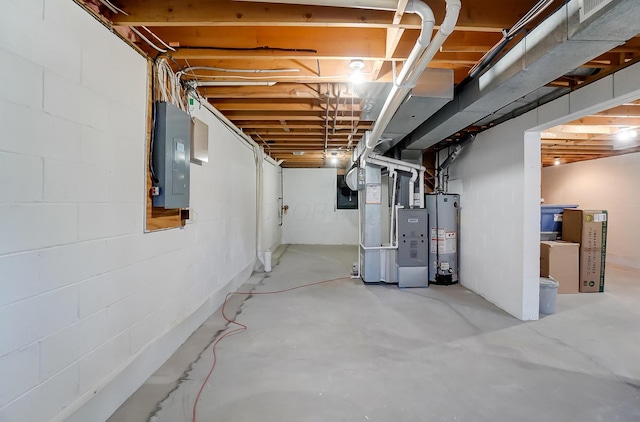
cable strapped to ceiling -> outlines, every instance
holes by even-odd
[[[302,48],[304,49],[292,48],[272,47],[268,46],[248,47],[234,47],[212,46],[181,46],[178,48],[183,49],[217,50],[230,51],[271,51],[313,53],[317,55],[318,51],[314,49],[310,49]]]

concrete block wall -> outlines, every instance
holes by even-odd
[[[203,107],[194,112],[210,126],[210,162],[201,166],[192,165],[192,221],[184,228],[144,234],[145,189],[146,60],[70,0],[6,1],[0,17],[0,178],[0,337],[0,421],[104,421],[222,302],[225,292],[236,287],[250,275],[255,262],[256,194],[254,153]],[[224,151],[224,160],[216,159],[219,152]]]
[[[521,116],[481,133],[450,167],[450,190],[459,192],[462,196],[460,248],[461,282],[487,299],[518,318],[526,320],[538,318],[539,236],[541,182],[540,145],[540,131],[640,98],[640,64],[637,63],[539,107]],[[627,185],[625,179],[635,180],[634,173],[612,168],[617,164],[638,163],[634,157],[625,156],[593,163],[579,163],[559,170],[545,169],[545,192],[555,192],[549,176],[558,180],[559,173],[567,174],[574,169],[589,169],[607,172],[617,187],[625,191],[625,186],[632,186],[633,198],[637,197],[633,184]],[[545,195],[545,201],[568,201],[569,194],[556,192]],[[616,248],[620,265],[634,265],[635,259]],[[602,186],[602,180],[593,173],[589,176],[597,186]],[[614,190],[612,183],[606,187],[602,188]]]
[[[274,252],[282,242],[282,229],[280,217],[281,209],[281,204],[280,199],[282,196],[282,178],[281,168],[265,160],[263,171],[263,213],[262,215],[264,231],[263,247]]]
[[[525,215],[524,210],[526,201],[536,203],[539,193],[539,137],[525,141],[525,131],[536,123],[535,114],[528,114],[518,119],[512,120],[480,134],[460,155],[450,168],[450,191],[461,194],[460,261],[460,282],[498,306],[520,319],[538,319],[537,294],[534,303],[524,304],[524,290],[538,270],[537,265],[532,274],[525,252],[525,238],[531,237],[531,231],[536,234],[540,217]],[[537,287],[537,276],[533,282]]]
[[[358,244],[358,210],[336,210],[337,190],[336,184],[337,173],[335,168],[306,169],[283,168],[284,204],[289,206],[288,212],[283,219],[283,243],[294,244],[349,244],[354,245]]]
[[[585,209],[607,209],[609,216],[607,239],[607,263],[640,270],[640,241],[637,236],[640,231],[640,196],[637,189],[640,184],[640,152],[626,155],[542,168],[542,196],[547,204],[578,204]]]

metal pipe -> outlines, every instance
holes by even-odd
[[[443,192],[444,180],[443,173],[449,166],[458,156],[465,146],[474,140],[477,135],[472,133],[468,133],[465,137],[462,142],[456,145],[453,152],[447,156],[443,163],[438,166],[436,170],[438,185],[437,191]]]
[[[324,149],[326,154],[326,152],[328,144],[328,140],[329,112],[329,106],[330,100],[328,94],[326,100],[325,122],[325,138]]]
[[[332,134],[335,134],[335,131],[337,122],[337,118],[339,109],[339,105],[341,96],[341,89],[339,89],[338,92],[336,100],[336,105],[333,122]]]

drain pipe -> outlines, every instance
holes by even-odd
[[[387,98],[379,116],[371,130],[370,136],[365,141],[365,149],[360,157],[360,163],[362,167],[377,144],[382,134],[401,104],[414,86],[422,73],[454,28],[457,21],[461,6],[461,0],[446,0],[446,14],[444,20],[435,36],[430,41],[429,38],[435,25],[435,19],[431,8],[420,0],[410,0],[406,8],[405,12],[418,14],[422,20],[422,29],[417,41],[405,63]]]

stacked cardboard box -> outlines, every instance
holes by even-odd
[[[603,292],[605,279],[606,244],[607,226],[608,215],[606,210],[593,210],[565,209],[563,217],[562,236],[563,241],[580,243],[580,277],[579,286],[580,292]]]
[[[561,294],[566,293],[579,293],[579,244],[560,241],[542,241],[540,244],[540,277],[551,277],[559,283],[557,293]]]

